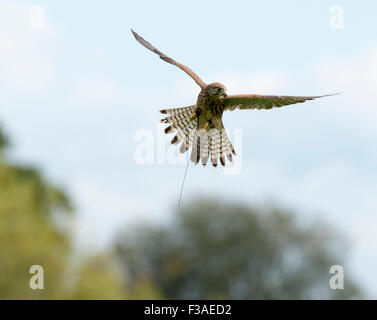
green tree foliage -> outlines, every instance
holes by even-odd
[[[131,287],[142,279],[149,279],[166,298],[177,299],[229,298],[242,299],[330,299],[359,297],[359,292],[346,269],[345,290],[330,290],[329,285],[330,276],[329,271],[331,265],[338,264],[343,265],[345,252],[342,238],[333,229],[322,223],[299,224],[295,215],[280,209],[263,209],[206,199],[191,201],[195,204],[188,206],[176,214],[172,223],[164,226],[146,226],[137,228],[134,232],[124,232],[117,241],[118,256],[123,262],[125,278]]]
[[[83,299],[98,298],[109,298],[115,299],[125,297],[119,286],[120,280],[111,271],[110,263],[103,261],[99,264],[99,257],[80,264],[73,272],[67,272],[71,269],[73,248],[69,234],[57,224],[57,217],[68,216],[72,211],[70,202],[64,192],[48,183],[37,169],[9,163],[4,154],[4,150],[7,144],[7,140],[0,129],[0,299],[54,299],[79,298]],[[28,272],[32,265],[41,265],[44,270],[44,290],[32,290],[29,285],[30,278],[34,276]]]
[[[63,193],[56,188],[46,183],[37,170],[32,168],[8,164],[3,156],[0,163],[0,291],[0,296],[4,299],[11,299],[16,298],[27,299],[42,298],[46,297],[53,298],[58,297],[61,277],[64,271],[65,262],[70,250],[68,238],[63,234],[58,232],[52,225],[51,217],[54,210],[59,210],[68,212],[70,208],[68,200]],[[28,269],[35,264],[43,266],[45,273],[45,290],[31,290],[29,286],[29,280],[31,276]],[[3,153],[7,141],[1,132],[0,136],[1,152]]]
[[[1,152],[8,146],[8,140],[4,134],[3,133],[1,129],[1,126],[0,128],[0,154],[1,156]]]
[[[120,271],[116,262],[116,260],[110,252],[99,254],[91,258],[82,265],[79,272],[78,271],[74,277],[78,277],[73,285],[73,289],[70,298],[73,299],[87,300],[92,299],[101,300],[126,298],[126,291],[122,284]]]

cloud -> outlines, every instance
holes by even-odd
[[[97,248],[109,244],[115,232],[123,225],[136,222],[147,218],[146,211],[141,201],[131,198],[128,194],[117,191],[109,190],[104,187],[84,179],[77,179],[73,181],[71,189],[77,203],[79,213],[76,222],[76,241],[79,245],[91,248]]]
[[[363,248],[367,250],[371,250],[376,251],[377,249],[377,232],[376,234],[377,226],[377,217],[373,216],[369,216],[362,219],[356,222],[354,226],[352,231],[352,235],[353,239],[358,246]]]
[[[337,59],[324,61],[318,68],[318,74],[321,85],[327,89],[333,90],[335,88],[340,91],[342,91],[340,98],[346,106],[359,109],[363,112],[371,113],[375,116],[377,116],[377,107],[375,102],[377,97],[377,46],[375,46],[370,49],[356,56],[341,60]]]
[[[112,102],[119,99],[121,96],[121,89],[119,84],[109,79],[105,79],[100,77],[89,77],[78,80],[75,85],[75,91],[78,96],[83,99],[87,100],[90,102],[98,101],[96,102]]]
[[[32,29],[30,22],[33,12],[30,7],[16,5],[6,1],[0,3],[0,77],[9,87],[21,92],[32,93],[38,92],[47,86],[55,75],[55,66],[48,47],[51,43],[53,33],[49,24],[43,24],[43,29]]]

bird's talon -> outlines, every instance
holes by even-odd
[[[192,120],[196,119],[197,115],[196,113],[193,113],[190,118],[190,121],[194,121]]]

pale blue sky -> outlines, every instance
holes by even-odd
[[[131,27],[168,55],[190,66],[207,82],[220,81],[231,91],[274,94],[313,95],[342,91],[342,95],[270,111],[237,111],[223,115],[226,128],[242,130],[242,171],[240,175],[225,176],[221,169],[190,167],[182,202],[196,194],[207,193],[219,198],[261,203],[272,200],[296,210],[304,218],[325,217],[349,237],[354,254],[350,257],[350,265],[372,297],[377,298],[377,277],[373,274],[377,267],[377,222],[376,119],[377,54],[376,21],[377,3],[370,1],[305,1],[193,1],[182,3],[175,1],[16,1],[0,1],[0,121],[13,139],[12,157],[41,167],[52,180],[70,190],[79,212],[77,231],[79,241],[87,246],[97,246],[107,242],[120,225],[141,220],[163,221],[176,203],[184,168],[183,164],[139,165],[134,162],[134,153],[139,143],[133,137],[141,127],[163,136],[156,124],[160,118],[157,110],[163,107],[177,107],[194,103],[198,89],[194,82],[178,69],[163,62],[136,42],[129,31]],[[41,31],[30,28],[30,8],[33,4],[44,7],[44,27]],[[330,8],[337,3],[344,9],[344,30],[330,29]]]

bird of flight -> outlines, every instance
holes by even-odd
[[[274,107],[279,107],[292,104],[300,103],[322,97],[334,95],[333,94],[317,96],[282,96],[251,94],[227,95],[225,86],[218,82],[207,84],[188,67],[172,59],[157,49],[131,29],[136,40],[145,47],[158,55],[163,60],[178,67],[185,72],[200,86],[201,90],[198,96],[196,104],[184,107],[160,110],[161,114],[166,114],[166,117],[160,121],[170,125],[164,129],[166,134],[174,132],[176,133],[174,137],[171,141],[172,145],[182,142],[179,152],[184,153],[192,146],[190,159],[195,165],[201,161],[204,167],[207,163],[210,156],[212,166],[216,167],[219,158],[221,165],[225,166],[225,157],[232,163],[232,153],[236,155],[235,151],[229,139],[223,124],[222,119],[223,112],[228,110],[232,111],[236,109],[270,109]]]

